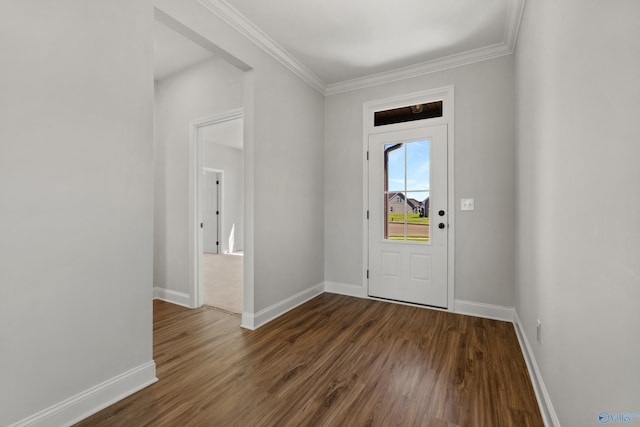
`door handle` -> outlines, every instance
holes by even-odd
[[[443,223],[439,223],[438,226],[439,229],[443,229],[445,228],[445,224]]]

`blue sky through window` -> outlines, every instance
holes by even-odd
[[[422,201],[428,197],[428,192],[430,189],[430,140],[422,140],[402,144],[402,147],[389,152],[388,159],[388,192],[395,192],[405,191],[405,168],[406,170],[406,191],[420,191],[418,192],[407,193],[407,197]],[[394,144],[384,147],[387,148]]]

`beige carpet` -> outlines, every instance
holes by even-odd
[[[217,308],[233,313],[241,314],[243,306],[243,263],[244,257],[241,255],[213,254],[203,253],[203,275],[202,279],[203,289],[203,300],[205,305]]]

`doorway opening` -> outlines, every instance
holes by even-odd
[[[363,172],[363,204],[366,208],[366,219],[363,224],[363,253],[364,265],[363,283],[369,297],[450,310],[454,310],[454,222],[455,216],[454,205],[453,86],[370,102],[363,104]]]
[[[243,309],[244,229],[244,181],[243,124],[242,111],[238,110],[213,119],[210,123],[198,127],[198,143],[200,162],[202,169],[199,180],[199,192],[198,207],[200,219],[202,250],[198,258],[200,274],[199,286],[203,304],[235,314],[241,314]]]
[[[371,135],[369,139],[369,261],[369,296],[443,308],[447,308],[448,241],[447,164],[447,125],[440,125]]]
[[[203,167],[216,170],[222,174],[216,180],[221,182],[219,217],[209,226],[216,229],[217,255],[226,253],[243,254],[240,258],[243,262],[240,283],[240,305],[232,311],[245,314],[248,320],[253,312],[253,131],[254,77],[251,67],[219,47],[204,35],[196,32],[159,9],[154,8],[154,37],[155,141],[154,272],[154,298],[196,309],[203,305],[202,280],[204,245],[204,222],[200,192],[204,190]],[[231,193],[244,209],[239,220],[228,212],[232,204],[225,200],[229,194],[227,182],[231,172],[228,167],[208,166],[204,162],[202,140],[209,125],[219,125],[236,120],[241,129],[240,140],[244,154],[241,158],[242,183],[239,190]],[[251,327],[250,322],[243,317],[241,327]],[[208,243],[207,250],[213,252]]]

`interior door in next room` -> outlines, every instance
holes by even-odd
[[[203,171],[204,182],[203,195],[203,251],[206,253],[220,253],[220,241],[219,237],[220,231],[220,195],[221,173],[205,169]]]

